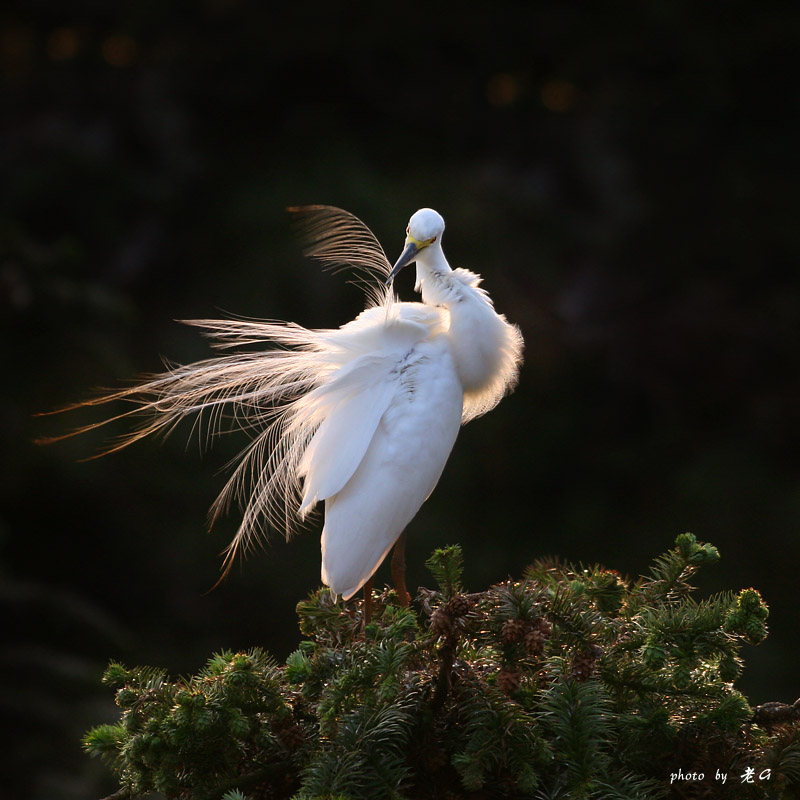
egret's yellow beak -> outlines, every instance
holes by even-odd
[[[393,267],[386,280],[386,285],[390,284],[401,270],[410,263],[415,260],[416,255],[421,248],[421,243],[409,236],[406,241],[406,245],[402,253]]]

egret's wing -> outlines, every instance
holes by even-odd
[[[322,539],[322,579],[333,591],[347,599],[353,595],[376,570],[393,544],[433,490],[441,474],[460,428],[463,396],[448,347],[441,340],[421,342],[406,358],[390,403],[380,422],[358,467],[344,486],[325,502],[325,523]]]
[[[245,552],[258,539],[265,519],[277,527],[284,523],[288,535],[291,530],[290,519],[298,515],[302,521],[316,501],[327,499],[343,487],[361,464],[384,414],[397,395],[403,357],[442,326],[442,313],[436,309],[425,309],[417,304],[391,303],[387,308],[370,308],[342,328],[311,331],[295,326],[282,326],[274,330],[241,321],[207,324],[216,338],[240,337],[249,341],[259,341],[266,333],[269,339],[296,348],[288,351],[266,351],[279,359],[270,373],[276,394],[285,386],[288,391],[276,398],[279,412],[241,455],[235,469],[212,510],[215,517],[227,509],[232,498],[243,500],[244,513],[241,525],[227,551],[226,570],[238,552]]]
[[[382,417],[389,405],[397,388],[397,381],[391,377],[397,359],[392,356],[365,356],[347,368],[342,368],[333,380],[313,392],[306,398],[314,413],[323,419],[305,451],[298,467],[298,474],[305,478],[303,500],[298,512],[302,517],[315,503],[326,499],[341,490],[361,462]]]
[[[419,309],[413,304],[393,304],[389,310],[374,308],[366,310],[357,319],[337,330],[328,331],[322,336],[331,351],[339,354],[340,366],[328,379],[295,404],[292,427],[316,430],[298,465],[298,475],[304,478],[303,500],[298,513],[302,516],[317,502],[327,499],[341,490],[361,462],[383,415],[402,387],[400,379],[404,361],[417,345],[441,327],[441,314],[436,310]]]
[[[294,217],[297,230],[305,244],[304,251],[306,255],[321,260],[327,268],[337,269],[349,267],[356,273],[355,282],[362,287],[373,305],[381,305],[392,290],[385,286],[385,281],[391,270],[391,265],[376,237],[366,225],[354,215],[336,207],[324,205],[312,205],[288,208]]]

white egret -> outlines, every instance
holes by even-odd
[[[450,267],[442,250],[443,218],[433,209],[422,208],[410,218],[403,252],[393,268],[372,232],[352,214],[329,206],[294,208],[305,231],[308,254],[333,267],[348,265],[359,272],[369,300],[367,309],[339,329],[310,330],[295,324],[241,319],[188,321],[204,330],[220,350],[271,343],[278,348],[231,352],[151,376],[139,384],[70,407],[91,406],[118,400],[132,401],[137,407],[66,435],[71,436],[133,414],[145,414],[141,426],[104,452],[112,452],[155,432],[169,432],[183,417],[205,414],[210,433],[219,432],[224,417],[253,436],[212,508],[212,522],[237,497],[243,509],[242,523],[225,553],[224,575],[237,554],[247,552],[269,526],[283,526],[288,536],[319,502],[325,505],[322,539],[322,580],[334,594],[349,600],[372,576],[396,542],[392,571],[401,601],[406,605],[403,553],[404,530],[437,484],[462,424],[491,410],[516,382],[523,344],[519,330],[497,312],[475,273]],[[416,261],[417,289],[423,302],[398,302],[391,285],[399,270]]]

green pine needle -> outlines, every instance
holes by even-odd
[[[442,593],[447,599],[462,591],[461,578],[463,571],[463,554],[460,545],[454,545],[435,550],[425,563],[433,575]]]
[[[716,548],[682,533],[672,549],[656,558],[649,576],[634,582],[605,567],[573,565],[551,559],[534,562],[521,581],[509,580],[478,593],[463,594],[463,555],[458,546],[439,549],[427,560],[439,591],[423,590],[409,609],[397,606],[394,593],[373,594],[372,620],[365,627],[359,602],[334,602],[326,589],[297,604],[301,631],[307,636],[281,666],[263,650],[215,653],[196,675],[173,680],[161,669],[110,664],[102,680],[115,692],[120,721],[92,728],[83,739],[87,753],[101,757],[120,781],[120,796],[134,800],[156,792],[171,800],[251,800],[259,796],[283,800],[359,799],[436,800],[478,793],[493,800],[536,798],[647,800],[682,797],[669,774],[692,763],[751,764],[770,770],[773,796],[800,797],[800,732],[794,707],[779,707],[780,726],[755,725],[752,708],[734,684],[744,669],[743,648],[764,640],[768,610],[757,590],[728,591],[697,600],[691,578],[719,558]],[[743,799],[767,797],[759,787],[746,788]],[[711,797],[718,788],[707,782],[693,788]]]

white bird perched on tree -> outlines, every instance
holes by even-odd
[[[370,580],[390,549],[397,542],[392,572],[401,602],[408,603],[403,574],[404,530],[437,484],[461,425],[492,409],[516,382],[523,344],[519,329],[495,311],[478,275],[464,269],[451,269],[441,248],[444,220],[435,210],[422,208],[410,218],[403,252],[393,268],[372,232],[355,216],[330,206],[293,208],[306,233],[308,254],[334,267],[347,265],[359,271],[369,299],[367,310],[339,329],[310,330],[294,324],[234,319],[188,321],[204,330],[221,350],[270,342],[279,349],[233,352],[169,370],[138,385],[68,407],[98,405],[117,400],[133,401],[137,408],[66,434],[72,436],[134,413],[147,415],[140,427],[103,452],[112,452],[152,433],[170,431],[184,416],[208,414],[210,430],[218,433],[223,415],[253,436],[212,508],[212,522],[237,497],[243,507],[243,520],[225,555],[224,575],[237,554],[247,552],[265,531],[265,522],[284,527],[288,536],[319,502],[326,504],[322,539],[322,579],[334,594],[348,599]],[[401,268],[415,261],[421,302],[398,302],[390,285]]]

